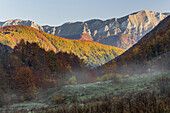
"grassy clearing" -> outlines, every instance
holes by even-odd
[[[145,90],[152,91],[157,90],[157,87],[154,86],[156,85],[154,81],[162,74],[160,73],[155,73],[148,75],[148,74],[137,76],[130,77],[122,80],[122,83],[116,84],[113,83],[112,80],[107,81],[98,83],[100,82],[86,84],[76,85],[67,85],[63,87],[60,91],[56,91],[58,92],[62,95],[71,96],[75,95],[78,101],[82,101],[94,98],[96,98],[109,95],[119,95],[131,93],[136,93],[141,92]],[[170,77],[170,73],[168,71],[167,73],[163,73],[165,74],[169,77]],[[55,89],[52,89],[48,91],[51,92],[55,92]],[[55,93],[51,94],[49,93],[51,99],[52,95],[55,95]],[[69,101],[69,100],[70,99],[66,100]]]

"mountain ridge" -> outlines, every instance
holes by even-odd
[[[22,24],[23,26],[24,23],[27,25],[46,32],[47,33],[66,38],[71,39],[89,40],[101,43],[102,44],[110,45],[124,49],[128,49],[129,48],[139,40],[143,36],[157,25],[160,21],[166,17],[170,13],[162,13],[151,11],[146,10],[142,10],[142,11],[135,12],[125,16],[118,18],[113,18],[105,20],[95,19],[88,20],[83,22],[80,21],[76,22],[69,22],[62,24],[64,25],[56,26],[48,26],[50,25],[41,26],[35,23],[28,20],[29,21],[24,21],[23,23],[18,18],[15,23],[14,20],[11,23],[11,25]],[[10,25],[10,21],[9,21],[3,25],[1,21],[0,26],[9,25]]]

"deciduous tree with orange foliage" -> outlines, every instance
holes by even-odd
[[[32,94],[36,87],[35,86],[35,79],[32,73],[32,72],[29,67],[21,67],[19,71],[14,78],[15,82],[15,87],[18,92],[27,99],[31,99]]]

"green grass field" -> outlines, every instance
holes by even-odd
[[[143,91],[147,91],[145,90],[151,91],[158,90],[154,81],[156,81],[159,76],[160,78],[161,74],[159,73],[154,73],[156,74],[145,75],[135,76],[127,78],[122,80],[122,83],[116,84],[113,83],[112,80],[107,81],[98,83],[93,83],[77,85],[68,85],[62,88],[59,92],[60,94],[69,96],[76,95],[78,101],[89,100],[87,99],[102,97],[102,96],[113,95],[117,96],[119,95],[131,93],[137,93]],[[169,77],[170,77],[170,73],[162,73],[165,74]],[[56,89],[52,89],[50,90],[54,90]]]

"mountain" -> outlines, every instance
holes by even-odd
[[[39,30],[42,30],[43,32],[43,27],[39,25],[32,21],[28,20],[14,19],[10,19],[12,20],[8,20],[4,22],[0,22],[0,26],[3,27],[13,25],[24,25],[29,26],[35,28]]]
[[[137,73],[142,73],[159,71],[166,71],[170,69],[170,62],[169,58],[170,52],[170,16],[168,16],[157,25],[153,30],[148,33],[140,40],[133,46],[128,50],[121,55],[116,58],[112,60],[106,64],[98,68],[98,69],[102,71],[104,70],[104,73],[113,71],[121,73],[128,73],[132,74]]]
[[[58,52],[60,51],[69,53],[71,52],[78,56],[80,58],[85,59],[86,63],[91,66],[98,66],[105,63],[119,55],[123,53],[126,50],[120,49],[116,47],[105,45],[99,43],[86,40],[71,40],[63,38],[49,34],[31,27],[23,25],[14,25],[16,26],[11,26],[1,27],[0,30],[0,43],[3,43],[1,44],[6,45],[12,48],[14,48],[15,45],[20,42],[21,39],[25,39],[23,40],[30,42],[36,42],[38,43],[40,47],[44,48],[46,50],[54,50],[52,51]]]
[[[0,22],[0,27],[11,25],[25,25],[33,27],[39,30],[45,31],[47,33],[58,36],[70,39],[75,39],[88,40],[98,42],[102,44],[110,45],[124,49],[127,49],[137,42],[143,36],[151,30],[162,20],[170,13],[161,13],[152,11],[142,10],[143,11],[136,12],[120,18],[115,18],[109,19],[104,21],[99,19],[94,19],[83,22],[68,22],[60,26],[53,27],[51,26],[41,26],[31,21],[27,20],[28,21],[16,19],[18,20],[9,20],[5,22]]]
[[[95,19],[83,22],[77,22],[73,23],[69,22],[57,27],[43,26],[45,32],[55,35],[73,39],[81,39],[92,40],[103,44],[115,46],[123,49],[127,49],[137,42],[143,36],[148,32],[154,28],[161,20],[165,18],[168,13],[164,14],[157,12],[143,10],[138,12],[125,16],[121,18],[114,18],[104,21],[97,19]]]

